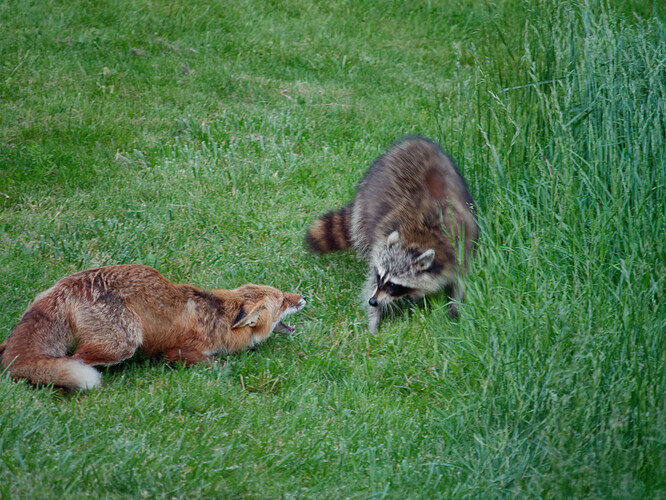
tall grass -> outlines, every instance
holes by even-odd
[[[631,4],[619,10],[592,2],[469,4],[382,2],[168,3],[117,1],[108,3],[6,2],[0,9],[7,36],[0,43],[3,108],[0,112],[0,262],[1,338],[8,335],[32,297],[63,275],[88,266],[138,261],[158,267],[170,279],[227,288],[252,280],[306,293],[312,300],[295,319],[297,335],[272,339],[254,351],[226,358],[225,368],[182,367],[140,357],[105,371],[103,389],[84,395],[14,383],[4,374],[0,389],[0,497],[48,497],[454,498],[473,497],[663,498],[666,494],[666,285],[666,27],[658,5]],[[478,204],[482,236],[459,322],[449,320],[441,297],[385,323],[377,337],[369,336],[357,298],[364,266],[349,254],[313,256],[303,249],[304,228],[315,215],[347,201],[370,160],[400,135],[416,132],[435,137],[457,158]]]
[[[489,342],[483,353],[485,399],[478,423],[479,449],[468,457],[467,466],[488,479],[489,488],[508,484],[544,496],[662,496],[665,485],[664,421],[666,312],[663,301],[666,277],[665,222],[666,200],[666,51],[664,23],[656,20],[630,26],[608,11],[561,4],[548,17],[554,21],[535,18],[525,26],[524,78],[502,88],[491,89],[486,116],[479,116],[478,127],[489,171],[479,182],[483,211],[485,271],[471,285],[486,309],[476,327]]]

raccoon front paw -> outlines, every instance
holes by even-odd
[[[378,332],[381,319],[381,314],[378,310],[373,310],[368,312],[368,318],[369,330],[372,335],[376,335]]]

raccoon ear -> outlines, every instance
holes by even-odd
[[[254,327],[257,324],[260,314],[265,306],[261,303],[259,304],[255,304],[251,302],[245,302],[241,308],[231,328],[234,329],[246,326]]]
[[[434,249],[428,249],[415,259],[415,264],[418,270],[424,270],[428,269],[431,265],[435,257],[435,253]]]
[[[394,231],[388,236],[387,241],[387,246],[392,246],[399,243],[400,240],[398,231]]]

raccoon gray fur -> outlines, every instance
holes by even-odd
[[[358,186],[356,195],[352,202],[315,220],[307,232],[305,240],[312,251],[323,253],[353,247],[368,264],[369,269],[363,296],[368,317],[370,332],[377,333],[383,310],[395,299],[405,297],[415,300],[445,290],[453,300],[449,306],[449,316],[458,317],[456,302],[464,300],[462,276],[466,273],[468,262],[478,238],[478,228],[473,201],[465,181],[451,158],[432,140],[421,137],[407,137],[392,146],[386,153],[375,160]]]

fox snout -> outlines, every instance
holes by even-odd
[[[307,299],[306,295],[294,293],[285,293],[281,308],[280,316],[277,321],[273,326],[273,330],[279,333],[290,335],[295,331],[295,328],[287,324],[282,321],[285,317],[299,311],[305,307]]]
[[[303,294],[291,293],[284,293],[284,300],[282,306],[282,317],[292,314],[299,311],[305,307],[307,300],[307,296]]]
[[[303,294],[305,293],[297,294],[296,293],[293,295],[298,295],[299,297],[298,301],[296,301],[296,303],[297,307],[303,307],[307,301],[308,299],[307,295]]]

